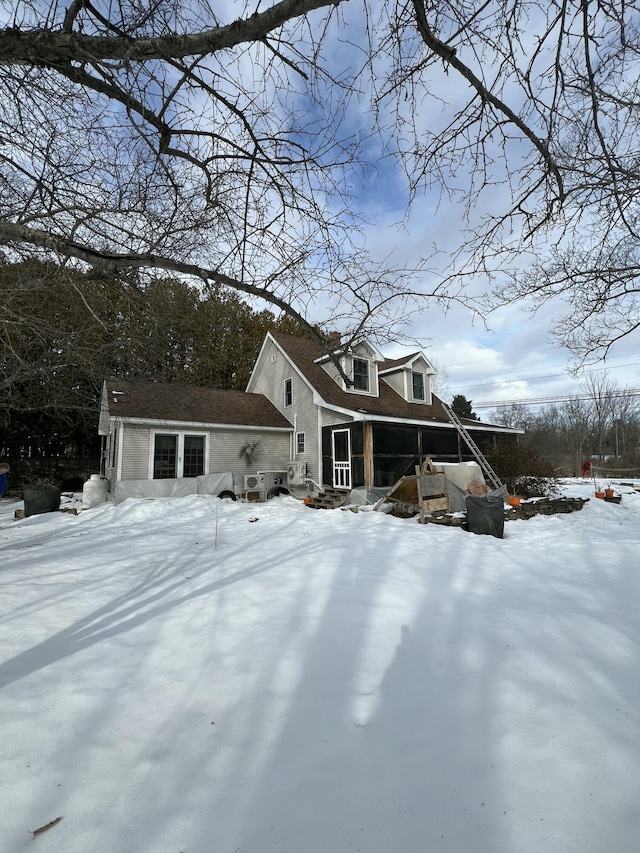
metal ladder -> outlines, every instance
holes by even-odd
[[[494,489],[499,489],[502,485],[496,473],[488,461],[474,441],[467,430],[451,407],[447,404],[442,402],[443,407],[450,420],[457,430],[459,434],[465,441],[482,470],[486,478]]]

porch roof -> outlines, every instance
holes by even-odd
[[[251,426],[256,427],[292,429],[291,424],[264,395],[242,392],[139,380],[116,380],[106,381],[107,402],[110,417],[134,418],[142,420],[181,421],[192,423]]]

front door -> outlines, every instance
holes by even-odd
[[[351,456],[350,447],[350,433],[349,429],[337,429],[332,431],[333,480],[333,487],[339,489],[351,489],[351,467],[350,460]]]

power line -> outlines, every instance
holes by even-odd
[[[470,389],[487,387],[491,387],[502,382],[534,382],[562,377],[567,378],[566,372],[558,374],[549,374],[541,376],[517,376],[510,378],[504,378],[494,381],[480,382],[475,384],[471,384],[457,381],[455,385],[450,386],[450,390]],[[593,368],[591,372],[601,371],[610,369],[614,370],[634,366],[639,366],[640,362],[612,366],[608,365],[603,367]],[[541,367],[540,371],[547,368]]]
[[[501,400],[473,402],[473,408],[487,408],[505,406],[536,405],[574,401],[575,400],[594,400],[598,398],[598,395],[585,393],[587,394],[576,394],[561,396],[546,397],[512,400]],[[623,399],[640,397],[640,389],[626,389],[615,392],[607,392],[603,395],[608,399]]]
[[[549,345],[542,347],[538,347],[533,350],[524,351],[509,353],[501,353],[497,355],[479,359],[473,359],[472,362],[468,361],[456,364],[447,364],[447,368],[466,367],[471,363],[476,364],[494,360],[509,359],[515,356],[533,354],[537,354],[544,350],[551,349],[557,350],[557,347]],[[607,358],[608,361],[615,359],[633,356],[640,355],[638,352],[629,352],[616,355],[608,355]],[[596,368],[599,369],[606,369],[606,365],[605,368]]]

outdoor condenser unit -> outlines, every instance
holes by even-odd
[[[260,479],[260,487],[264,489],[269,497],[280,493],[287,490],[287,474],[286,469],[277,471],[259,471],[258,475]]]
[[[243,475],[243,486],[244,490],[253,490],[261,487],[260,480],[260,476],[256,474]]]
[[[287,481],[288,485],[302,485],[306,475],[306,463],[297,461],[293,461],[288,464],[287,471]]]

